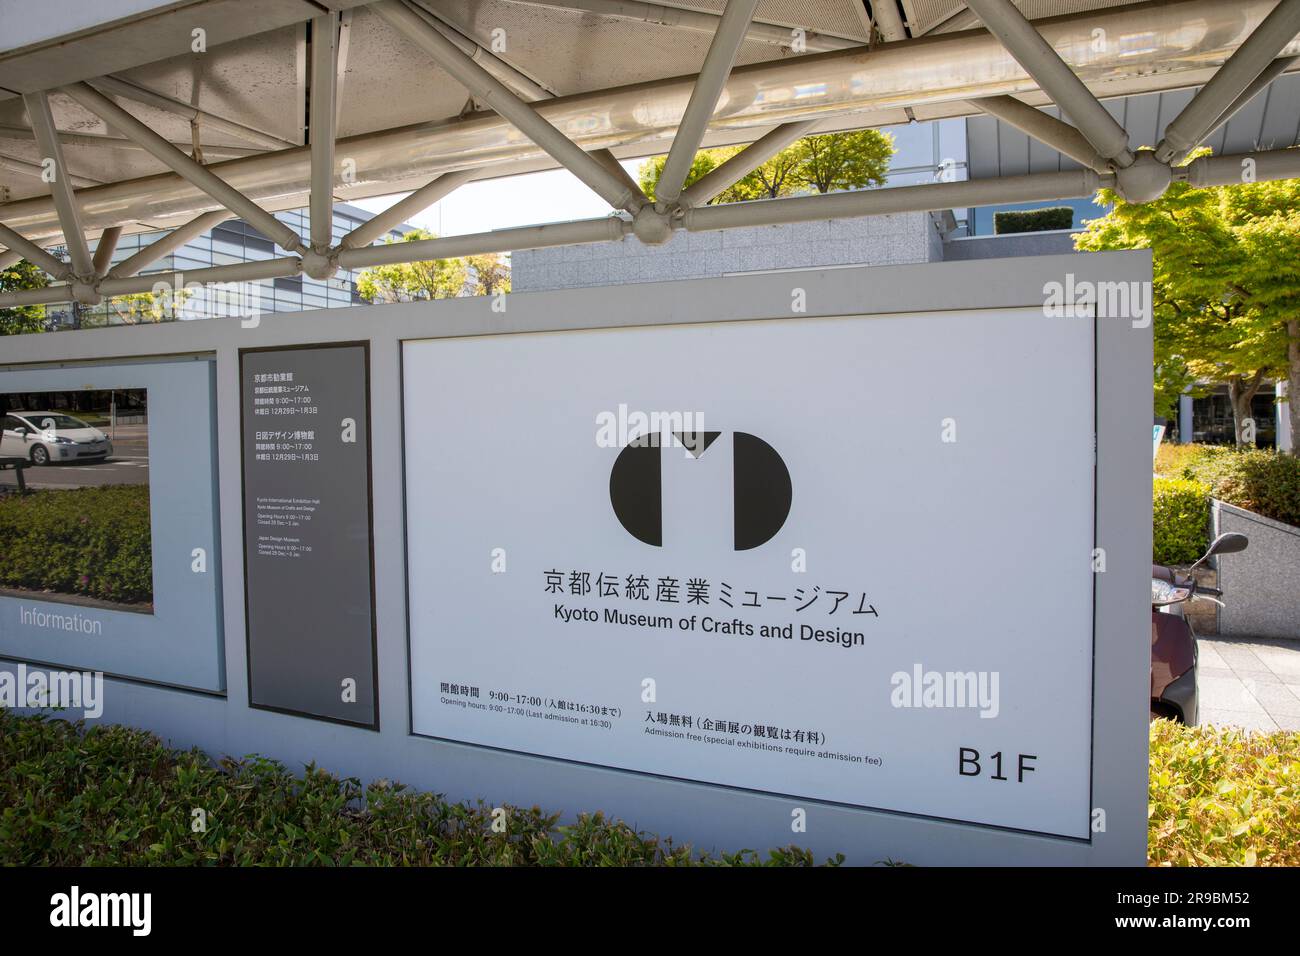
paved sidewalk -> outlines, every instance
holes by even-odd
[[[1199,668],[1200,720],[1201,724],[1234,725],[1251,731],[1300,730],[1300,641],[1254,638],[1199,637]]]

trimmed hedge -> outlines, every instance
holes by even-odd
[[[1268,450],[1250,449],[1239,451],[1227,448],[1190,458],[1184,465],[1184,476],[1209,485],[1213,496],[1229,503],[1272,519],[1300,527],[1300,459]]]
[[[148,732],[104,724],[86,730],[82,723],[14,714],[0,708],[0,865],[240,865],[811,866],[817,864],[810,851],[791,846],[761,855],[750,849],[710,856],[597,814],[580,816],[572,826],[558,826],[559,816],[534,808],[505,807],[506,830],[494,833],[492,806],[456,803],[383,780],[364,788],[356,778],[341,779],[310,764],[298,778],[278,762],[259,757],[225,758],[216,767],[201,750],[171,750]],[[193,833],[194,809],[204,809],[206,830]]]
[[[1203,555],[1208,546],[1210,534],[1210,511],[1209,490],[1206,485],[1190,480],[1158,477],[1153,480],[1153,563],[1165,565],[1182,565],[1191,563]]]
[[[1235,865],[1300,866],[1300,733],[1285,731],[1268,734],[1246,734],[1231,728],[1185,727],[1167,720],[1154,720],[1150,729],[1150,757],[1148,862],[1152,865]]]
[[[25,496],[11,495],[0,498],[0,586],[80,595],[120,602],[151,602],[153,597],[149,489],[145,484],[59,490],[39,490]]]
[[[1073,228],[1074,212],[1072,206],[1043,208],[1031,210],[1005,210],[994,213],[994,234],[1005,234],[1068,229]]]

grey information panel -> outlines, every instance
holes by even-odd
[[[377,728],[368,366],[368,345],[346,343],[241,352],[243,495],[249,690],[251,706]]]

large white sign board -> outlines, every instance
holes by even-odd
[[[1092,712],[1094,465],[1094,327],[1091,319],[1046,319],[1038,309],[743,322],[408,341],[402,346],[413,730],[417,734],[798,798],[1084,838],[1089,834]],[[611,485],[624,441],[644,430],[637,413],[678,413],[689,432],[717,433],[697,455],[674,443],[633,461]],[[782,511],[781,466],[789,476],[788,515]],[[610,420],[631,428],[611,442]]]

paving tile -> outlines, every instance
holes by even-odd
[[[1300,717],[1290,716],[1281,716],[1274,719],[1280,729],[1290,731],[1300,731]]]
[[[1198,665],[1198,674],[1200,678],[1211,677],[1218,677],[1232,679],[1237,679],[1236,673],[1230,668],[1225,665],[1216,666],[1204,664],[1204,657],[1201,661]]]
[[[1198,679],[1201,708],[1211,710],[1238,711],[1265,715],[1265,709],[1250,691],[1245,683],[1237,678],[1218,677],[1201,674]]]
[[[1280,717],[1293,717],[1300,718],[1300,698],[1284,685],[1280,684],[1262,684],[1252,688],[1247,687],[1269,715],[1276,719]]]
[[[1198,646],[1199,662],[1201,667],[1212,667],[1227,668],[1227,662],[1223,659],[1214,643],[1203,639],[1198,639]]]
[[[1293,651],[1279,648],[1256,648],[1255,654],[1271,671],[1285,678],[1300,679],[1300,647]]]
[[[1277,722],[1262,711],[1258,712],[1222,709],[1203,709],[1200,714],[1200,723],[1222,727],[1235,726],[1248,731],[1258,731],[1271,732],[1279,729]]]

